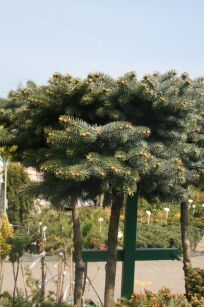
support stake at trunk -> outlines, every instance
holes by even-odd
[[[136,240],[137,218],[138,198],[138,194],[137,192],[134,196],[130,197],[128,197],[126,205],[125,216],[125,220],[124,243],[124,257],[122,275],[122,284],[121,293],[122,297],[130,298],[134,290],[134,284],[135,262],[135,252]]]

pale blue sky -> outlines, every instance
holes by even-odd
[[[141,76],[145,73],[157,70],[162,71],[174,68],[179,72],[188,71],[193,78],[204,74],[204,0],[32,0],[0,0],[0,96],[5,96],[10,89],[15,89],[20,82],[25,83],[26,79],[32,79],[40,84],[44,83],[55,70],[64,73],[70,73],[75,76],[84,77],[91,71],[103,71],[115,77],[133,69]]]

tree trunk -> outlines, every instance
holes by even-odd
[[[64,275],[65,266],[64,263],[63,255],[60,255],[58,265],[58,276],[57,280],[56,295],[56,303],[59,304],[62,302],[63,294]]]
[[[19,256],[17,259],[17,263],[16,272],[15,269],[15,263],[12,263],[13,273],[14,279],[14,283],[13,296],[13,300],[12,298],[13,304],[15,299],[17,287],[17,283],[19,271],[20,263]]]
[[[43,245],[43,249],[42,253],[43,253],[41,256],[41,286],[40,297],[40,301],[41,303],[44,299],[45,297],[45,285],[46,277],[45,264],[45,260],[44,247]]]
[[[187,201],[183,201],[181,204],[181,211],[180,209],[181,215],[180,219],[181,229],[181,235],[183,254],[183,267],[185,279],[185,283],[186,297],[189,298],[189,294],[188,279],[187,281],[188,275],[188,269],[191,265],[191,255],[190,242],[188,238],[188,205],[189,205]]]
[[[1,297],[1,293],[3,281],[4,274],[3,276],[3,265],[4,263],[2,258],[1,257],[0,255],[0,295]]]
[[[114,306],[114,301],[115,279],[116,275],[117,255],[117,246],[118,232],[119,220],[121,208],[123,204],[123,195],[116,195],[113,199],[111,210],[110,223],[109,221],[108,243],[108,251],[106,269],[105,291],[104,300],[104,307],[110,307]]]
[[[100,197],[100,207],[102,208],[103,207],[104,199],[104,194],[101,194]]]
[[[73,232],[73,243],[74,247],[75,267],[75,277],[74,298],[74,303],[77,307],[81,307],[82,306],[82,302],[83,282],[84,268],[84,264],[82,260],[82,246],[81,231],[80,226],[79,211],[75,204],[75,206],[72,209]]]

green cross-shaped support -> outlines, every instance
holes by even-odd
[[[178,254],[178,249],[174,248],[135,248],[136,242],[137,215],[138,201],[138,195],[136,194],[133,196],[128,198],[126,206],[125,219],[124,242],[124,248],[117,251],[117,261],[123,261],[122,278],[122,283],[121,296],[124,297],[129,298],[132,294],[134,290],[134,281],[135,261],[154,260],[170,260],[179,259]],[[94,250],[88,249],[82,251],[83,262],[105,262],[107,259],[107,250]]]

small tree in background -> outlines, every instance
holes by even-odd
[[[13,224],[23,224],[29,212],[33,205],[33,201],[31,196],[29,196],[28,189],[30,185],[30,181],[28,176],[25,170],[21,164],[12,162],[14,156],[17,149],[16,143],[13,143],[13,136],[7,132],[3,124],[0,127],[0,141],[1,145],[0,149],[0,153],[7,161],[11,161],[7,165],[7,195],[8,205],[7,212],[9,220]],[[7,99],[0,99],[1,108],[10,105]],[[7,113],[1,112],[2,119],[2,123],[7,124]]]
[[[23,225],[33,205],[33,200],[31,196],[28,191],[28,190],[30,186],[30,181],[27,174],[26,173],[24,168],[19,164],[10,162],[8,165],[8,172],[7,187],[8,209],[7,213],[8,213],[9,220],[12,224],[16,225]]]
[[[13,294],[13,305],[15,300],[16,294],[17,291],[18,293],[17,283],[19,274],[20,264],[20,258],[22,257],[25,250],[26,245],[30,242],[30,237],[20,236],[15,236],[13,237],[9,237],[7,240],[8,244],[10,244],[10,248],[11,247],[8,254],[10,262],[11,262],[13,270],[14,283]]]
[[[2,214],[2,222],[0,230],[0,255],[1,259],[4,259],[8,254],[11,248],[10,244],[7,243],[7,238],[12,237],[13,235],[13,230],[10,225],[8,221],[8,220],[7,216],[3,213]]]
[[[11,249],[11,245],[7,242],[8,239],[13,236],[13,230],[10,225],[6,214],[2,213],[0,231],[0,295],[1,293],[1,289],[3,281],[3,263],[4,259],[8,256]]]

